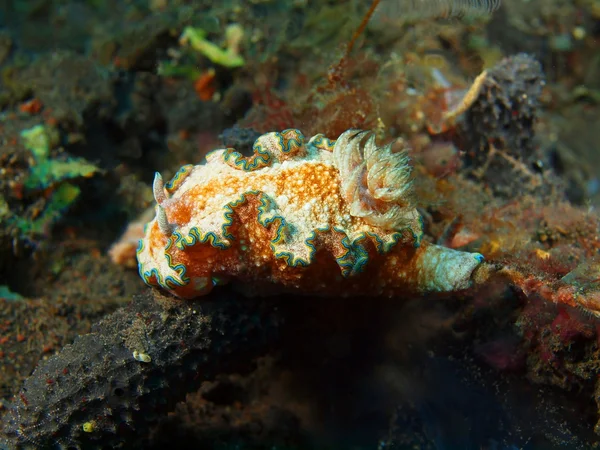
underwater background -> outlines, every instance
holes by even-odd
[[[600,0],[587,0],[0,0],[0,449],[176,448],[187,449],[584,449],[600,447],[600,152]],[[341,144],[345,131],[354,129],[373,130],[374,150],[362,141],[346,164],[366,170],[340,178],[341,190],[359,196],[371,189],[377,194],[350,207],[351,215],[369,220],[399,182],[406,182],[406,197],[396,201],[418,224],[419,231],[385,238],[366,233],[351,242],[345,229],[344,255],[336,254],[330,241],[314,232],[305,243],[311,258],[295,264],[295,256],[274,251],[302,227],[286,216],[270,216],[266,199],[257,209],[227,203],[222,236],[194,233],[157,245],[147,229],[172,230],[161,204],[192,180],[192,164],[210,165],[217,149],[236,149],[224,154],[224,162],[248,175],[301,163],[286,159],[296,144],[283,130],[301,130],[297,145],[308,159]],[[386,291],[384,280],[370,273],[402,239],[416,241],[407,254],[419,246],[477,256],[464,281],[457,289]],[[277,254],[271,267],[245,268],[245,278],[219,260],[219,240],[259,224],[268,230],[279,219],[280,227],[266,249]],[[158,270],[150,271],[135,256],[150,248],[174,271],[170,246],[223,272],[208,278],[211,292],[193,299],[176,298],[180,286]],[[340,285],[334,295],[319,286],[320,275]],[[419,277],[429,281],[425,266],[407,255]],[[289,269],[305,275],[306,285],[281,275]],[[328,193],[316,191],[312,205],[327,203]],[[458,277],[439,262],[436,276]],[[217,259],[194,246],[202,240]],[[258,146],[274,136],[283,144]],[[291,235],[280,237],[286,219]],[[171,182],[157,185],[157,172]],[[366,235],[376,243],[363,248]]]

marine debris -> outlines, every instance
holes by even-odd
[[[243,38],[244,34],[242,27],[238,24],[232,24],[227,27],[225,31],[225,48],[220,47],[206,39],[207,32],[199,28],[186,27],[183,32],[180,38],[181,45],[189,45],[195,50],[207,57],[211,61],[216,64],[229,68],[242,67],[245,63],[244,59],[240,54],[240,43]]]

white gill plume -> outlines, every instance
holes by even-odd
[[[341,195],[350,205],[350,215],[362,218],[371,225],[387,230],[397,231],[409,228],[415,233],[420,233],[420,219],[413,200],[411,174],[412,169],[409,163],[409,158],[406,151],[394,152],[391,144],[381,147],[376,146],[374,133],[360,130],[348,130],[337,139],[333,152],[334,164],[340,173],[341,183]]]

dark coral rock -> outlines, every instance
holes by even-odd
[[[84,126],[85,120],[90,117],[108,118],[113,114],[116,103],[113,96],[113,77],[111,72],[97,64],[88,58],[68,51],[57,51],[43,56],[26,68],[19,74],[19,78],[30,87],[33,96],[52,109],[52,117],[67,129],[79,129]]]
[[[465,155],[465,165],[470,174],[486,183],[498,194],[508,196],[527,190],[535,190],[543,185],[541,175],[546,165],[544,158],[536,144],[534,127],[536,122],[539,98],[545,82],[540,63],[527,54],[519,54],[503,60],[489,71],[478,96],[465,115],[465,119],[461,126],[461,133]]]
[[[209,131],[222,129],[225,123],[225,116],[216,102],[204,102],[200,100],[191,83],[162,83],[161,88],[156,97],[166,120],[168,132],[172,133],[176,133],[182,130],[193,131]]]
[[[234,127],[223,130],[223,133],[219,136],[222,141],[224,146],[229,148],[233,148],[244,155],[251,155],[253,151],[253,145],[256,139],[262,134],[251,128],[243,128],[236,125]]]
[[[203,381],[213,379],[218,373],[251,369],[253,357],[268,349],[279,322],[272,309],[265,305],[219,290],[216,296],[205,297],[200,301],[175,300],[151,293],[135,298],[128,307],[120,309],[97,324],[88,335],[81,336],[59,353],[41,364],[25,383],[9,412],[4,417],[4,442],[0,441],[0,448],[55,449],[130,448],[148,434],[150,428],[190,392],[196,390]]]

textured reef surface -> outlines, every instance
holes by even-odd
[[[595,448],[600,445],[600,194],[598,142],[600,8],[597,1],[522,0],[484,1],[322,0],[276,1],[133,0],[128,1],[10,0],[0,7],[0,449],[182,448],[238,449],[368,449]]]

